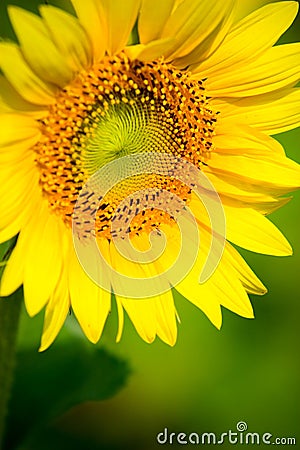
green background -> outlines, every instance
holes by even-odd
[[[299,222],[300,216],[300,194],[296,193],[293,200],[282,209],[272,214],[272,220],[283,232],[293,246],[293,257],[281,258],[258,255],[243,251],[243,255],[268,288],[269,293],[263,297],[252,297],[256,319],[252,320],[243,319],[224,309],[222,331],[216,330],[200,311],[183,298],[176,296],[176,303],[181,320],[178,341],[173,349],[158,341],[149,346],[138,337],[129,320],[125,323],[125,331],[120,344],[114,344],[118,318],[115,309],[110,316],[102,339],[96,347],[87,342],[72,316],[68,320],[61,334],[50,350],[43,354],[37,354],[42,326],[42,314],[30,320],[23,310],[18,344],[21,363],[17,369],[17,380],[9,422],[10,432],[7,442],[7,449],[18,443],[20,449],[96,449],[119,450],[126,449],[151,450],[158,447],[155,436],[166,427],[174,432],[225,432],[231,429],[235,431],[237,422],[246,421],[250,432],[269,432],[275,437],[296,437],[300,448],[299,380],[300,246]],[[300,163],[300,129],[278,135],[278,140],[285,146],[288,156]],[[1,0],[0,11],[2,37],[12,36],[5,14],[6,1]],[[75,402],[69,397],[80,383],[82,391],[75,399],[103,399],[100,401],[86,402],[61,413]],[[299,41],[299,17],[292,28],[286,33],[281,42]],[[9,1],[35,11],[38,1]],[[55,391],[58,398],[67,400],[49,413]],[[22,446],[16,437],[26,431],[33,435]],[[38,422],[39,415],[47,416],[47,426],[35,426],[34,432],[29,430]],[[251,2],[247,1],[241,7],[252,9]],[[58,0],[48,3],[57,4],[67,3]],[[34,392],[38,393],[33,403]],[[245,448],[236,444],[235,448]]]

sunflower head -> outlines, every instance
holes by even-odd
[[[230,243],[256,252],[277,255],[291,254],[291,248],[283,236],[265,216],[288,201],[282,195],[299,187],[300,174],[298,165],[286,157],[283,149],[271,135],[299,126],[300,95],[298,90],[300,43],[275,46],[279,37],[291,24],[297,14],[298,4],[292,1],[269,4],[237,21],[235,0],[210,2],[201,0],[129,0],[72,0],[74,15],[53,6],[41,5],[39,16],[14,6],[9,7],[9,15],[19,43],[0,42],[0,111],[1,131],[0,140],[1,180],[0,199],[3,210],[0,226],[0,241],[19,235],[1,281],[0,293],[7,296],[23,283],[26,308],[31,316],[46,307],[42,349],[48,347],[57,335],[71,306],[86,336],[94,343],[100,338],[111,304],[111,292],[115,293],[120,323],[117,339],[121,336],[125,310],[144,341],[152,342],[157,335],[172,346],[176,341],[177,315],[171,288],[175,289],[200,308],[217,327],[221,327],[221,306],[245,317],[254,317],[247,293],[262,294],[267,290]]]

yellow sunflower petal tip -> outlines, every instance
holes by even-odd
[[[18,33],[20,27],[27,23],[29,25],[31,22],[31,20],[37,21],[37,16],[33,13],[22,8],[18,6],[13,5],[9,5],[7,8],[8,14],[11,22],[13,26],[16,33]]]

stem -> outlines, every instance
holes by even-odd
[[[22,289],[19,290],[8,298],[0,298],[0,450],[2,444],[5,427],[5,422],[8,410],[8,404],[13,380],[13,376],[15,364],[15,360],[16,340],[19,320],[22,302]]]

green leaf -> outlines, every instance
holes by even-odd
[[[88,401],[97,401],[109,398],[124,386],[130,371],[127,363],[111,355],[103,349],[89,347],[80,340],[74,338],[73,342],[53,346],[43,354],[24,349],[17,356],[17,364],[14,383],[10,405],[10,414],[6,436],[7,448],[14,448],[19,445],[23,448],[22,442],[29,442],[40,433],[41,427],[43,427],[75,405]]]

